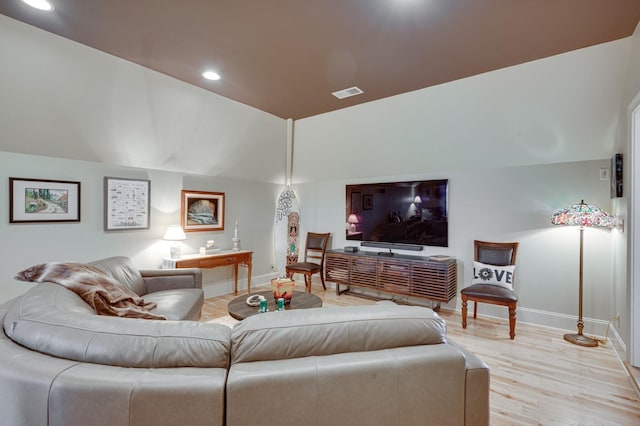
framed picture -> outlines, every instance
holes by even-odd
[[[359,213],[361,208],[362,197],[360,192],[352,192],[351,195],[351,206],[350,213]]]
[[[80,182],[21,178],[10,178],[10,223],[64,222],[80,222]]]
[[[150,180],[109,177],[104,177],[104,231],[110,231],[119,230],[150,229]]]
[[[211,231],[224,230],[224,215],[225,193],[215,192],[193,191],[181,190],[181,225],[185,232],[204,231]]]
[[[371,194],[365,194],[363,197],[362,202],[362,206],[363,210],[372,210],[373,206],[373,195]]]

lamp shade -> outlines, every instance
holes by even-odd
[[[186,240],[186,236],[182,228],[178,225],[170,225],[167,229],[162,239],[164,240],[171,241],[175,241]]]
[[[413,201],[414,204],[421,204],[422,202],[420,195],[416,195]]]
[[[359,221],[356,214],[350,214],[350,216],[348,218],[347,222],[351,224],[358,224],[359,222]]]
[[[551,223],[555,225],[568,225],[584,227],[604,227],[609,228],[614,227],[616,223],[616,219],[608,213],[595,206],[586,203],[582,200],[580,204],[575,204],[569,207],[559,210],[552,216]]]

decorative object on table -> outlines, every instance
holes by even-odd
[[[284,298],[278,298],[277,301],[277,311],[284,311],[284,304],[285,306]]]
[[[142,229],[150,229],[150,181],[142,179],[130,179],[126,178],[104,177],[104,231]]]
[[[286,272],[286,266],[289,260],[289,255],[297,256],[299,251],[299,228],[300,218],[299,213],[300,209],[295,192],[287,185],[279,195],[276,207],[275,216],[274,236],[275,264],[277,272],[279,276],[285,276]],[[297,225],[293,228],[294,219]]]
[[[259,311],[260,313],[264,313],[268,311],[268,307],[267,306],[268,304],[266,298],[262,299],[261,299],[259,303]]]
[[[559,210],[552,216],[551,223],[555,225],[562,225],[579,226],[580,235],[579,264],[579,305],[577,326],[578,330],[578,334],[565,334],[564,339],[570,342],[581,346],[592,347],[598,346],[598,342],[596,339],[583,335],[583,329],[584,325],[583,318],[583,251],[584,227],[592,227],[611,228],[615,226],[616,222],[615,218],[604,211],[595,206],[587,204],[582,200],[579,204],[575,204],[569,207]]]
[[[249,296],[246,300],[246,304],[250,306],[257,307],[259,306],[261,301],[266,299],[264,296],[256,294]]]
[[[180,248],[177,242],[179,241],[186,240],[186,236],[182,228],[178,225],[170,225],[167,229],[162,239],[168,241],[173,241],[174,245],[170,249],[170,255],[171,259],[179,259],[181,254]]]
[[[611,198],[617,198],[623,196],[623,154],[615,154],[611,161],[611,173],[610,177],[611,185]]]
[[[478,303],[484,303],[508,307],[509,315],[509,333],[511,341],[515,338],[516,314],[518,298],[513,288],[513,277],[519,242],[490,242],[474,240],[474,274],[470,285],[461,290],[462,324],[464,330],[467,326],[467,305],[469,301],[474,302],[474,319],[477,318]]]
[[[80,222],[80,182],[21,178],[9,178],[9,195],[10,212],[9,223],[62,222]]]
[[[215,245],[215,241],[213,240],[208,240],[205,246],[199,248],[199,253],[200,255],[204,255],[213,254],[220,251],[220,248],[216,247]]]
[[[238,236],[238,220],[236,220],[234,232],[234,237],[232,238],[233,244],[233,250],[236,251],[240,250],[239,244],[240,242],[240,240]]]
[[[293,294],[295,285],[295,281],[289,278],[282,277],[278,278],[271,279],[271,286],[274,298],[276,301],[280,298],[283,298],[285,304],[290,304]]]
[[[442,262],[450,260],[454,258],[452,256],[442,255],[433,255],[428,257],[428,260],[435,261],[440,261]]]
[[[224,223],[225,193],[215,192],[193,191],[181,190],[181,225],[185,232],[224,230]]]

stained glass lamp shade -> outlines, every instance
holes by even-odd
[[[577,324],[578,334],[565,334],[564,339],[572,343],[582,346],[593,347],[598,346],[598,342],[596,339],[583,335],[583,330],[584,326],[582,309],[583,301],[583,237],[584,227],[599,227],[610,228],[615,226],[615,218],[597,207],[586,203],[582,199],[581,203],[559,210],[552,216],[551,223],[555,225],[560,225],[579,226],[580,232],[580,251],[579,274],[579,315]]]
[[[610,228],[615,226],[615,218],[604,211],[595,206],[582,202],[560,210],[552,216],[551,223],[555,225],[570,225],[584,227],[605,227]]]

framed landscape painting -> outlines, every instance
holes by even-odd
[[[14,178],[10,177],[10,223],[66,222],[80,222],[80,182],[21,178]]]
[[[181,226],[185,232],[204,231],[211,231],[224,230],[224,215],[225,193],[215,192],[193,191],[181,190]]]

